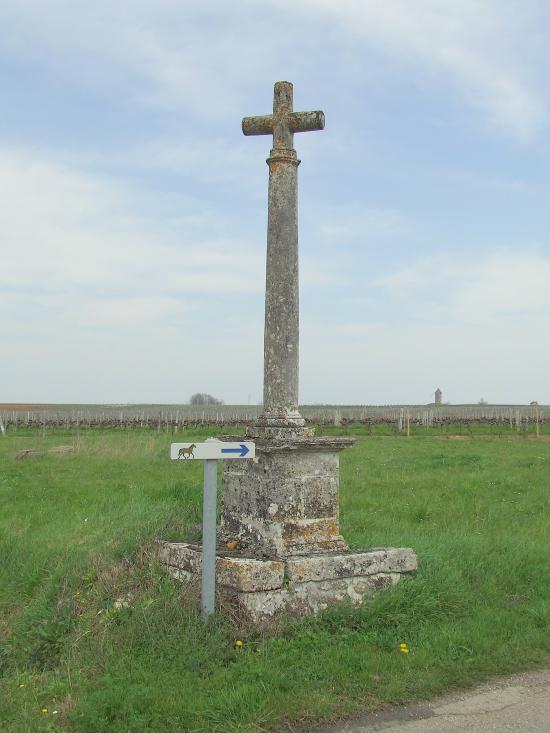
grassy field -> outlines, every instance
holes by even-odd
[[[269,633],[230,621],[223,613],[205,627],[197,617],[195,597],[165,577],[154,558],[154,539],[197,539],[200,517],[201,465],[171,463],[167,458],[171,434],[146,430],[42,434],[20,430],[0,439],[0,730],[6,732],[63,731],[125,733],[222,732],[288,730],[383,704],[431,696],[452,687],[469,685],[496,673],[505,673],[549,662],[550,652],[550,441],[470,438],[450,440],[419,433],[410,438],[360,435],[357,445],[341,455],[341,522],[343,533],[352,547],[414,546],[419,558],[419,571],[360,609],[337,605],[316,619],[282,622]],[[78,451],[62,455],[46,454],[17,461],[14,454],[23,448],[45,448],[74,442]],[[194,440],[212,434],[212,428],[185,434]],[[410,654],[399,653],[399,643],[408,643]]]

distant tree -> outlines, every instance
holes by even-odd
[[[192,405],[222,405],[224,404],[223,400],[218,399],[207,393],[196,393],[191,396],[189,403]]]
[[[479,401],[478,404],[481,405],[486,405],[488,404],[486,400],[482,397]]]

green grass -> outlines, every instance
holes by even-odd
[[[79,434],[21,431],[0,439],[0,730],[7,732],[62,731],[125,733],[195,731],[231,733],[283,728],[286,722],[328,719],[382,704],[431,696],[453,687],[470,685],[492,674],[509,672],[548,662],[550,651],[550,442],[532,440],[441,440],[437,436],[390,437],[364,436],[341,456],[341,527],[351,547],[414,546],[419,558],[419,572],[360,608],[338,605],[316,618],[281,623],[269,632],[234,623],[224,612],[205,627],[198,618],[194,595],[166,578],[154,559],[154,538],[196,539],[200,520],[201,465],[171,463],[166,454],[173,435],[146,430],[90,430]],[[18,449],[73,443],[80,449],[75,453],[13,460]],[[206,427],[184,435],[201,439],[214,431]],[[400,642],[408,643],[412,652],[405,656],[397,650]],[[128,599],[129,606],[115,609],[116,599]],[[233,647],[237,637],[244,641],[242,652]]]
[[[448,437],[471,438],[476,437],[493,438],[528,439],[536,437],[536,426],[535,422],[523,423],[519,426],[505,422],[485,423],[472,421],[468,423],[442,423],[429,426],[410,424],[410,436],[415,437]],[[381,422],[370,425],[353,423],[342,425],[325,425],[317,430],[317,434],[333,435],[378,436],[396,436],[405,437],[407,428],[400,430],[395,422]],[[539,434],[543,436],[550,436],[550,423],[539,423]]]

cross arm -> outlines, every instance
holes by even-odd
[[[293,112],[288,115],[289,127],[292,133],[310,131],[323,130],[325,126],[325,117],[323,111],[311,111],[307,112]]]
[[[263,116],[245,117],[242,121],[242,130],[245,136],[260,135],[272,134],[274,130],[273,119],[273,115],[267,115]]]
[[[323,111],[311,111],[307,112],[292,112],[288,114],[288,128],[293,133],[308,131],[323,130],[325,126],[325,119]],[[245,117],[242,121],[242,130],[245,136],[262,135],[272,134],[274,131],[274,119],[273,115],[267,115],[263,116]]]

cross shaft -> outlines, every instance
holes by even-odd
[[[293,147],[293,133],[324,129],[324,112],[293,112],[293,88],[290,82],[276,82],[274,89],[273,115],[243,118],[242,127],[244,135],[273,134],[273,147],[267,161],[269,168],[268,214],[264,347],[264,394],[263,411],[256,425],[267,430],[274,437],[280,435],[288,437],[289,433],[303,430],[305,423],[298,409],[299,361],[299,293],[298,260],[297,185],[297,169],[300,162]]]

